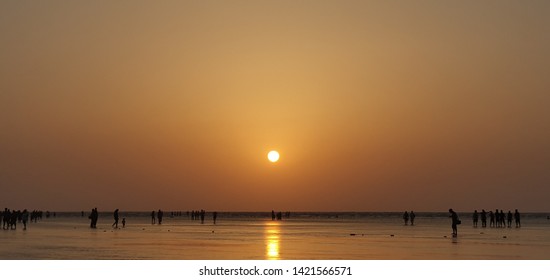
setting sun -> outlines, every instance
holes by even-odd
[[[277,162],[279,159],[279,153],[276,151],[270,151],[267,156],[269,161],[272,162]]]

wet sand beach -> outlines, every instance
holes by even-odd
[[[45,219],[29,225],[25,232],[21,229],[0,231],[2,242],[0,249],[0,259],[61,259],[65,260],[82,259],[202,259],[206,260],[225,259],[351,259],[368,260],[375,259],[404,260],[461,259],[465,260],[488,259],[550,259],[550,223],[544,214],[528,214],[522,219],[522,228],[473,228],[465,213],[461,214],[464,223],[458,227],[458,238],[451,237],[450,221],[445,213],[418,213],[414,226],[404,226],[399,213],[298,213],[287,219],[271,221],[269,213],[219,213],[216,225],[208,215],[204,224],[185,216],[166,218],[162,225],[152,225],[148,213],[121,213],[121,217],[126,217],[126,228],[112,229],[112,213],[101,213],[96,230],[89,228],[89,220],[78,213],[59,213],[56,218]]]

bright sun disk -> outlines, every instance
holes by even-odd
[[[276,151],[270,151],[267,156],[269,161],[273,162],[277,162],[279,159],[279,153]]]

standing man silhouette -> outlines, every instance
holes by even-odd
[[[456,212],[453,211],[453,209],[449,209],[449,213],[451,214],[450,218],[452,219],[452,223],[453,237],[457,237],[457,225],[460,224],[460,221]]]

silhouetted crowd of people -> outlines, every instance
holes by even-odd
[[[202,225],[203,224],[204,224],[205,217],[206,215],[206,211],[202,209],[199,211],[198,209],[197,211],[193,210],[192,209],[191,214],[190,216],[191,220],[200,220]]]
[[[489,218],[489,227],[501,228],[508,227],[508,228],[512,227],[513,222],[515,222],[515,227],[520,229],[521,225],[521,216],[517,208],[513,214],[510,209],[506,214],[503,210],[496,209],[495,212],[491,211],[487,212],[483,209],[480,213],[476,209],[472,216],[473,224],[474,228],[478,226],[478,221],[481,220],[481,225],[483,228],[487,227],[487,218]]]
[[[278,219],[276,220],[282,220],[283,216],[283,213],[281,212],[277,212],[276,214],[274,210],[272,210],[271,215],[272,220]],[[284,217],[288,219],[289,217],[290,219],[290,212],[285,212],[284,215]]]
[[[517,208],[513,214],[510,209],[506,214],[503,210],[495,209],[495,212],[491,211],[487,212],[483,209],[480,213],[476,209],[472,215],[473,227],[477,229],[479,220],[481,220],[481,226],[486,229],[487,225],[487,218],[489,218],[489,227],[494,228],[511,228],[514,221],[516,229],[521,227],[521,216]],[[458,218],[457,214],[451,209],[448,210],[451,214],[453,232],[453,236],[457,237],[457,230],[456,225],[461,224],[461,222]]]
[[[487,227],[487,220],[489,220],[489,227],[494,228],[504,228],[506,227],[511,228],[514,223],[516,228],[521,228],[521,216],[517,208],[514,213],[510,210],[506,213],[502,210],[496,209],[495,212],[491,211],[487,212],[483,209],[480,213],[475,209],[472,216],[473,223],[473,227],[477,228],[479,220],[481,220],[481,227]],[[453,231],[453,236],[456,237],[457,235],[457,225],[460,225],[462,223],[457,214],[453,209],[449,209],[449,216],[452,220],[451,226]],[[405,211],[402,217],[405,225],[408,225],[410,220],[410,225],[414,225],[414,221],[416,216],[413,211]],[[273,211],[271,215],[274,215]]]
[[[484,229],[488,226],[492,228],[511,228],[514,224],[516,228],[521,228],[521,215],[517,208],[513,213],[510,209],[506,214],[502,209],[495,209],[495,211],[486,211],[483,208],[480,213],[475,209],[472,215],[473,227],[477,229],[479,221]],[[5,208],[4,211],[0,211],[0,224],[2,224],[2,229],[6,230],[10,229],[15,230],[18,224],[22,224],[24,230],[26,230],[29,219],[31,223],[42,219],[45,212],[33,210],[29,213],[26,208],[22,211]],[[191,220],[199,220],[203,225],[205,221],[206,211],[202,209],[200,210],[187,211],[186,214]],[[462,224],[457,213],[451,209],[449,209],[450,218],[452,219],[453,236],[457,237],[457,225]],[[415,211],[405,211],[402,216],[405,225],[414,225],[416,216]],[[151,223],[161,225],[163,221],[164,211],[160,210],[151,212]],[[97,228],[97,224],[99,216],[97,208],[93,208],[88,218],[90,219],[90,228]],[[271,220],[282,220],[283,216],[290,219],[290,212],[276,212],[272,209],[271,214]],[[113,212],[114,221],[112,227],[119,228],[119,208]],[[170,218],[183,215],[181,211],[170,212]],[[217,224],[218,212],[212,212],[212,216],[213,224]],[[47,219],[51,215],[56,216],[55,212],[51,213],[46,210],[45,215]],[[122,227],[126,226],[126,219],[122,218]],[[80,213],[84,218],[84,210]],[[546,218],[550,219],[550,216]]]
[[[42,219],[43,215],[42,211],[33,210],[30,214],[27,209],[22,210],[11,210],[5,207],[4,211],[0,211],[0,224],[2,224],[2,229],[6,230],[10,229],[15,230],[17,229],[17,224],[19,223],[23,224],[23,230],[27,230],[27,224],[30,216],[30,222],[37,222]]]

